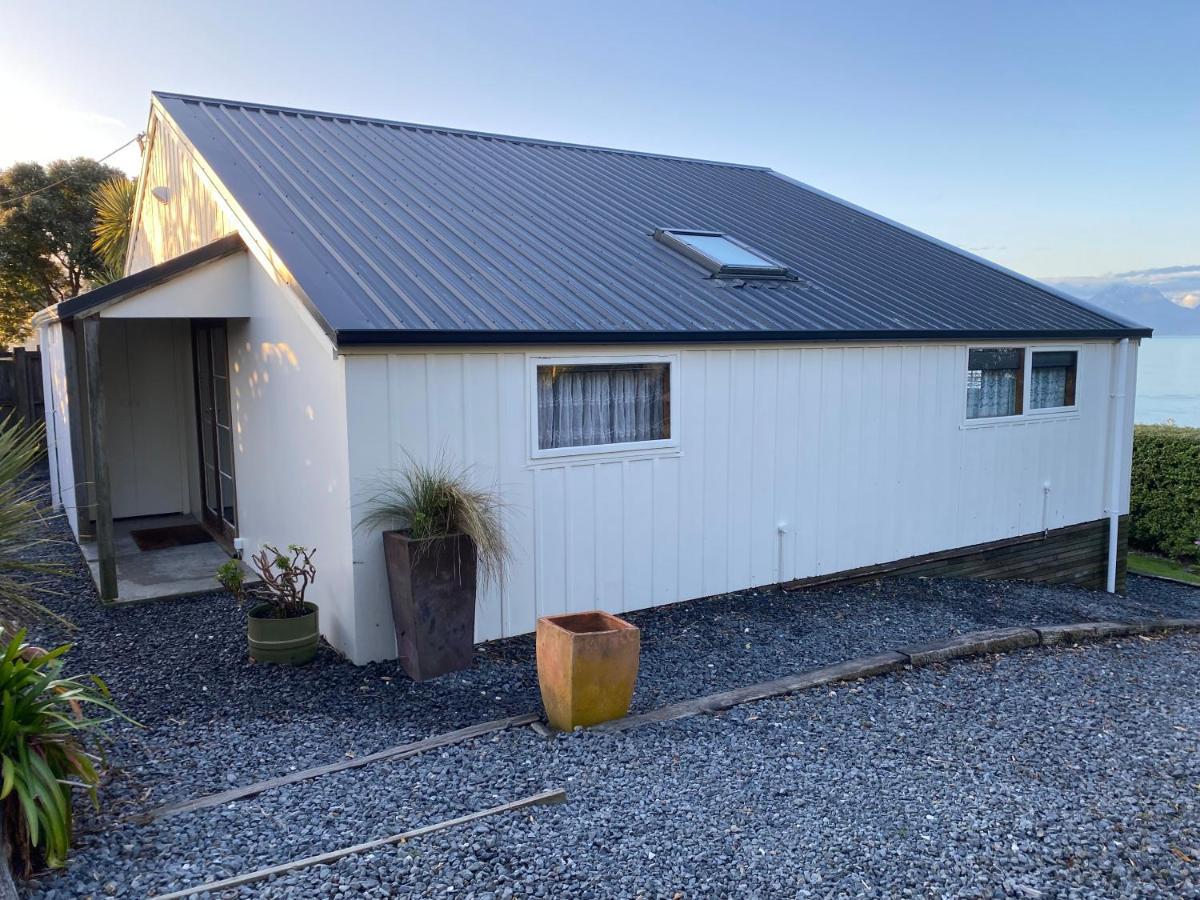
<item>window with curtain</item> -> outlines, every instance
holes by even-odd
[[[973,419],[1021,415],[1024,389],[1024,348],[990,348],[985,349],[972,349],[968,351],[967,396],[967,419]]]
[[[1077,351],[1033,351],[1031,363],[1030,409],[1045,409],[1074,406],[1075,402],[1077,359]]]
[[[537,371],[538,449],[594,446],[665,440],[670,438],[670,364],[666,362],[638,363],[539,365]]]

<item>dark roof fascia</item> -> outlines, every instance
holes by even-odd
[[[239,234],[233,233],[193,250],[60,303],[55,308],[58,320],[63,321],[85,315],[107,305],[170,280],[192,269],[209,262],[215,261],[246,249],[246,245]]]
[[[336,331],[336,342],[339,348],[397,345],[576,344],[669,344],[795,342],[897,342],[1030,340],[1047,341],[1146,339],[1152,336],[1151,328],[1114,328],[1070,331],[1022,330],[911,330],[806,331],[662,332],[562,331],[453,331],[364,329]]]

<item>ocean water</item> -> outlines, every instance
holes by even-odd
[[[1200,427],[1200,336],[1182,337],[1157,337],[1142,341],[1138,353],[1137,389],[1135,403],[1135,422],[1143,424],[1154,424],[1172,421],[1179,426]]]

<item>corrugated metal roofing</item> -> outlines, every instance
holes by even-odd
[[[415,341],[828,339],[832,337],[1033,336],[1131,336],[1140,333],[1125,323],[765,169],[161,93],[159,102],[293,274],[326,328],[341,343]],[[789,267],[798,281],[721,280],[652,237],[657,227],[722,231]]]

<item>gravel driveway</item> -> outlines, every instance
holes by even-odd
[[[63,542],[52,549],[73,568],[52,605],[79,625],[72,668],[102,673],[127,711],[147,727],[114,727],[113,772],[99,817],[81,806],[79,845],[68,872],[32,883],[30,897],[146,896],[380,836],[561,785],[570,803],[501,818],[243,891],[248,896],[470,895],[703,896],[726,892],[826,896],[943,892],[1008,893],[1197,893],[1196,801],[1200,796],[1200,720],[1194,702],[1200,683],[1200,637],[1136,639],[1065,651],[1033,650],[989,661],[911,672],[615,736],[577,734],[544,741],[526,727],[397,763],[384,763],[268,793],[254,800],[140,827],[126,817],[153,806],[539,707],[530,637],[482,645],[472,671],[415,686],[393,662],[355,668],[325,647],[315,664],[298,670],[256,666],[245,661],[244,615],[222,594],[128,609],[102,609],[74,547]],[[879,649],[981,627],[1156,615],[1200,616],[1200,590],[1131,577],[1129,597],[1013,583],[910,580],[793,594],[751,591],[628,615],[643,631],[643,656],[634,707],[644,708],[799,671]],[[43,625],[32,636],[48,644],[64,635]]]

